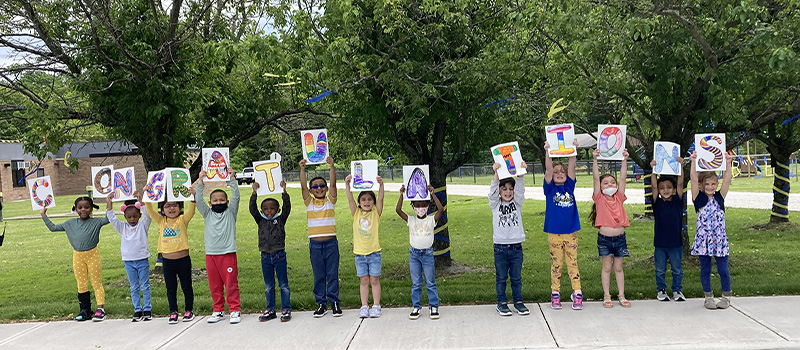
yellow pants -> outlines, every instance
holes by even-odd
[[[577,231],[570,234],[548,234],[549,249],[551,260],[551,290],[558,293],[560,290],[562,272],[563,258],[565,255],[567,268],[573,290],[577,290],[581,289],[580,278],[577,262],[577,250],[578,246],[577,235]]]
[[[73,251],[73,269],[77,284],[78,293],[88,292],[88,278],[91,278],[91,283],[94,290],[97,305],[104,305],[105,296],[101,273],[102,267],[101,259],[97,247],[84,251]]]

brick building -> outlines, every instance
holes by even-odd
[[[51,159],[43,160],[34,173],[27,179],[44,176],[50,176],[55,195],[75,195],[86,194],[86,186],[91,186],[91,166],[113,165],[117,168],[134,167],[137,189],[144,186],[147,172],[141,157],[136,154],[137,146],[130,144],[124,144],[119,141],[104,141],[102,142],[81,142],[64,145],[55,155],[49,155]],[[34,170],[39,162],[34,156],[24,152],[21,142],[0,142],[0,189],[4,201],[29,200],[29,192],[26,181],[19,182],[24,176]],[[65,165],[65,158],[78,160],[78,169],[70,168]]]

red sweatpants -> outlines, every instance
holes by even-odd
[[[241,311],[238,281],[238,277],[237,256],[235,252],[222,255],[206,255],[206,265],[210,291],[213,302],[213,312],[225,311],[225,300],[223,294],[225,291],[227,295],[227,302],[229,306],[229,312]]]

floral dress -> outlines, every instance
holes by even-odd
[[[729,255],[729,244],[725,226],[725,214],[724,209],[717,200],[722,198],[717,191],[714,197],[709,197],[707,203],[697,211],[697,232],[692,247],[691,254],[697,256],[704,256],[725,257]],[[706,196],[703,192],[698,196]],[[695,205],[700,204],[695,199]]]

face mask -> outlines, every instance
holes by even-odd
[[[424,208],[414,207],[414,211],[418,217],[422,217],[427,215],[428,208]]]
[[[617,192],[617,188],[615,187],[610,187],[602,190],[603,194],[610,196],[612,196]]]
[[[215,204],[211,206],[212,211],[216,212],[217,213],[221,213],[225,211],[228,207],[228,204]]]
[[[279,214],[277,214],[272,218],[268,218],[265,214],[261,213],[261,217],[267,220],[274,220],[278,218],[279,216]]]

